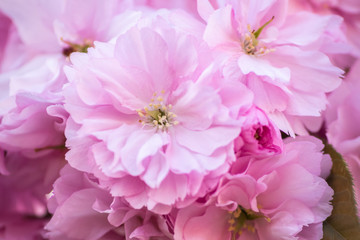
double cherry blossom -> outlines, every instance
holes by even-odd
[[[167,1],[149,0],[65,0],[44,1],[2,0],[0,6],[0,173],[0,239],[104,239],[173,239],[180,240],[203,239],[267,239],[322,239],[322,223],[331,213],[332,190],[326,181],[332,166],[330,157],[322,152],[323,145],[319,139],[307,135],[322,128],[329,141],[346,159],[358,189],[359,183],[359,133],[355,121],[360,117],[357,101],[359,57],[357,7],[349,0],[338,1],[238,0],[171,0]]]

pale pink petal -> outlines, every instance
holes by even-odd
[[[173,111],[177,116],[177,121],[179,122],[179,126],[183,126],[185,128],[197,131],[205,130],[212,124],[214,116],[218,111],[220,103],[220,97],[216,95],[214,89],[199,84],[195,84],[191,82],[181,85],[174,93],[175,98],[174,103]]]
[[[225,7],[217,10],[209,17],[207,26],[204,33],[204,40],[208,43],[211,48],[216,46],[233,42],[237,42],[239,38],[238,33],[234,29],[234,14],[230,4]]]
[[[115,56],[123,67],[132,67],[143,70],[150,74],[151,78],[149,80],[153,87],[154,92],[167,91],[171,86],[172,81],[168,79],[172,77],[169,68],[166,55],[167,47],[163,39],[156,33],[146,28],[139,31],[134,29],[128,31],[127,36],[121,36],[117,41],[115,52]],[[142,79],[138,79],[140,82]]]
[[[228,229],[228,225],[227,221],[216,221],[218,220],[227,218],[227,211],[215,207],[203,208],[191,207],[181,211],[177,217],[175,228],[175,239],[187,239],[191,240],[204,239],[214,240],[223,239],[230,239],[230,232],[226,229]]]
[[[214,8],[209,1],[210,0],[197,0],[197,9],[200,16],[200,17],[206,21],[208,21],[208,20],[210,16],[215,10]]]
[[[1,1],[0,8],[4,13],[11,17],[16,26],[23,41],[29,46],[39,50],[51,52],[58,52],[60,48],[56,37],[52,30],[52,24],[55,18],[59,15],[63,5],[63,2],[56,2],[50,3],[37,0],[29,0],[26,4],[21,0],[7,0],[5,1]],[[38,33],[34,38],[34,32]],[[42,3],[42,7],[38,6]]]
[[[276,79],[284,83],[290,82],[290,78],[291,74],[289,67],[276,67],[272,65],[270,61],[252,56],[251,56],[244,54],[239,57],[238,61],[238,65],[240,69],[244,74],[255,73],[256,75],[268,77],[272,79]]]
[[[201,131],[191,131],[185,128],[178,126],[176,130],[176,139],[179,144],[194,152],[206,155],[210,155],[217,149],[224,146],[228,145],[231,141],[237,137],[240,132],[240,129],[236,129],[232,127],[214,127],[207,130]],[[214,138],[217,141],[213,141]]]
[[[279,43],[292,43],[298,45],[308,45],[317,41],[321,36],[324,32],[328,24],[328,22],[333,16],[321,16],[308,12],[299,12],[299,13],[287,16],[286,25],[282,29],[279,36]]]
[[[149,163],[145,172],[142,177],[141,177],[148,186],[152,188],[158,188],[167,175],[169,171],[169,164],[164,156],[160,154],[151,157],[149,157]]]

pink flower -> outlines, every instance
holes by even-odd
[[[241,204],[244,208],[250,209],[253,207],[257,209],[256,196],[264,190],[265,185],[257,183],[255,179],[249,176],[243,175],[238,175],[236,176],[228,176],[224,177],[218,190],[207,204],[202,204],[196,203],[184,209],[180,209],[176,218],[174,240],[181,239],[185,240],[196,239],[207,239],[211,240],[220,239],[234,239],[230,230],[232,223],[233,214],[232,212],[237,210]],[[249,235],[245,232],[245,239]]]
[[[133,209],[123,200],[119,198],[113,199],[107,190],[101,188],[92,176],[74,169],[67,165],[62,169],[60,178],[55,182],[53,195],[49,201],[49,209],[54,214],[50,221],[45,228],[47,231],[45,236],[50,239],[114,239],[128,239],[132,238],[141,239],[148,239],[152,237],[159,239],[170,239],[171,234],[167,231],[167,226],[163,217],[154,214],[144,209],[140,210]]]
[[[88,47],[92,46],[94,40],[103,41],[108,41],[130,28],[140,17],[139,13],[131,12],[123,14],[124,10],[131,6],[126,0],[122,1],[110,0],[105,6],[101,1],[95,0],[85,1],[81,0],[44,2],[40,0],[34,0],[26,1],[26,5],[22,0],[10,1],[6,0],[0,3],[0,9],[11,19],[17,30],[18,31],[14,31],[13,26],[9,27],[4,24],[8,34],[4,34],[1,41],[6,43],[3,49],[0,50],[5,53],[3,61],[10,61],[19,63],[16,68],[11,68],[7,67],[8,70],[15,70],[0,77],[0,79],[11,76],[9,96],[20,91],[35,92],[54,92],[61,90],[64,80],[61,76],[62,71],[62,67],[68,63],[65,58],[73,52],[79,51],[86,52]],[[16,52],[16,60],[13,56],[12,52]],[[38,33],[34,38],[34,32]],[[24,59],[24,61],[18,61]]]
[[[261,160],[253,158],[244,172],[240,172],[234,167],[231,175],[226,175],[222,180],[217,190],[206,204],[198,204],[184,209],[180,209],[175,222],[175,239],[182,239],[186,240],[193,239],[260,239],[272,240],[283,239],[322,239],[322,222],[330,215],[332,208],[329,202],[333,192],[324,179],[330,171],[331,163],[329,156],[324,156],[321,152],[322,145],[320,141],[313,138],[301,138],[291,139],[284,144],[284,150],[282,154],[261,159]],[[238,158],[238,164],[244,159]]]
[[[210,69],[204,70],[201,53],[205,50],[195,38],[187,34],[164,28],[161,34],[147,28],[133,28],[117,39],[117,45],[107,44],[99,44],[87,54],[73,54],[71,60],[74,64],[74,68],[67,68],[67,75],[70,83],[65,90],[66,103],[65,108],[71,114],[66,129],[67,145],[70,149],[67,158],[70,164],[77,169],[95,174],[100,180],[101,184],[109,187],[113,196],[125,196],[132,206],[138,208],[145,206],[156,212],[167,213],[175,203],[198,198],[216,185],[216,180],[223,174],[234,159],[233,140],[239,135],[242,121],[240,117],[252,105],[252,94],[240,84],[223,82],[222,88],[216,86],[221,83],[220,76]]]
[[[47,113],[47,108],[54,105],[61,104],[63,99],[61,89],[66,80],[61,68],[63,67],[64,61],[61,56],[49,55],[39,55],[30,60],[30,61],[15,69],[4,73],[0,76],[0,82],[5,85],[0,92],[0,143],[4,149],[15,151],[26,150],[34,150],[42,148],[64,145],[65,140],[63,132],[63,129],[58,129],[56,125],[63,122],[64,118],[52,116]]]
[[[64,152],[59,150],[46,151],[32,156],[24,156],[22,153],[6,151],[3,162],[6,170],[6,175],[0,175],[0,192],[2,197],[1,200],[0,215],[7,215],[20,214],[34,216],[43,216],[46,212],[46,200],[45,195],[51,191],[53,183],[58,176],[58,171],[64,164]]]
[[[325,15],[332,16],[337,15],[340,17],[333,19],[327,27],[323,40],[321,50],[328,54],[331,58],[332,62],[344,69],[349,68],[360,55],[360,45],[357,40],[359,36],[360,17],[359,16],[360,10],[359,5],[356,1],[350,0],[323,0],[317,1],[310,0],[305,2],[301,0],[289,1],[289,7],[292,12],[307,11],[315,13],[319,15]]]
[[[90,45],[94,40],[107,41],[113,37],[117,30],[122,30],[119,26],[129,24],[129,21],[118,24],[119,21],[128,20],[119,16],[123,11],[131,6],[130,2],[126,0],[117,1],[111,0],[105,5],[101,1],[95,0],[85,1],[81,0],[44,2],[40,0],[32,0],[28,1],[20,0],[5,0],[0,3],[0,8],[5,14],[9,16],[16,26],[22,40],[27,46],[43,53],[62,53],[64,43],[70,43],[71,47],[80,44],[83,48],[90,40]]]
[[[91,180],[84,174],[72,169],[67,165],[61,172],[61,177],[57,179],[54,185],[54,194],[49,201],[49,210],[53,215],[50,221],[45,228],[47,230],[46,237],[52,239],[98,239],[102,236],[111,231],[113,227],[107,220],[108,214],[101,211],[102,206],[108,206],[111,204],[112,198],[108,192],[97,187],[96,183]]]
[[[291,117],[308,116],[320,116],[320,112],[324,110],[327,102],[325,93],[333,91],[340,83],[341,70],[332,65],[327,56],[319,50],[323,36],[329,25],[338,16],[321,16],[307,12],[300,12],[293,14],[287,14],[286,1],[275,0],[266,2],[258,0],[254,1],[226,1],[215,10],[209,1],[199,1],[199,13],[208,22],[204,34],[204,39],[214,50],[216,58],[226,77],[244,82],[254,93],[254,101],[257,106],[264,110],[280,129],[294,135],[293,125]]]
[[[65,140],[63,130],[58,128],[57,124],[64,122],[64,118],[60,118],[55,116],[50,116],[46,110],[52,103],[47,99],[42,96],[38,96],[29,94],[17,94],[15,101],[16,106],[12,109],[0,119],[1,124],[0,127],[0,142],[3,148],[5,149],[14,151],[27,150],[37,151],[45,148],[58,147],[64,145]]]
[[[110,223],[119,228],[123,228],[125,233],[126,239],[151,239],[155,238],[161,240],[166,240],[173,239],[172,235],[173,233],[173,225],[172,215],[158,215],[151,212],[145,209],[132,209],[129,205],[125,200],[120,198],[116,198],[112,203],[110,213],[108,219]]]
[[[0,142],[4,148],[13,150],[28,149],[33,150],[50,147],[57,147],[64,144],[63,128],[57,127],[67,116],[55,117],[48,113],[49,109],[63,105],[62,87],[67,81],[63,71],[63,67],[70,64],[68,57],[73,51],[87,51],[88,47],[92,46],[94,40],[107,41],[131,27],[140,17],[139,13],[132,12],[121,14],[130,4],[122,4],[126,1],[110,1],[105,6],[101,1],[93,0],[85,2],[81,0],[44,2],[37,0],[30,0],[25,3],[21,0],[9,1],[5,0],[0,3],[0,9],[12,20],[10,21],[2,14],[1,17],[5,34],[0,37],[0,122]]]
[[[244,122],[240,136],[235,140],[235,152],[238,157],[247,155],[251,155],[255,157],[262,157],[281,153],[283,143],[281,137],[280,130],[275,126],[272,123],[261,109],[257,108],[252,108],[245,117],[245,122]]]
[[[13,240],[17,239],[21,240],[32,239],[42,239],[43,228],[48,220],[46,217],[47,211],[46,205],[47,203],[46,195],[51,191],[53,183],[58,176],[58,171],[65,163],[64,152],[59,150],[50,150],[28,156],[25,156],[19,152],[1,151],[0,184],[0,238],[6,240]]]
[[[120,34],[133,26],[139,19],[141,15],[139,12],[127,11],[133,4],[128,0],[109,0],[106,5],[102,1],[96,0],[91,0],[87,1],[81,0],[68,0],[64,1],[58,1],[62,6],[62,10],[60,15],[53,19],[54,24],[53,28],[53,32],[58,40],[63,49],[63,54],[68,55],[72,52],[86,52],[87,48],[93,46],[93,41],[109,41]]]

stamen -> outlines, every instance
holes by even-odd
[[[83,44],[78,44],[72,43],[61,38],[60,40],[68,45],[68,47],[64,48],[62,52],[66,57],[71,56],[69,55],[73,52],[82,52],[87,53],[88,48],[90,47],[94,47],[93,42],[90,40],[84,40]]]
[[[270,49],[267,47],[260,44],[258,38],[262,31],[267,25],[271,23],[274,18],[274,15],[273,17],[258,29],[255,31],[256,30],[251,30],[251,26],[247,24],[248,33],[245,33],[241,41],[242,43],[242,47],[245,53],[249,55],[259,56],[268,54],[269,53],[274,51],[274,49]]]
[[[261,214],[262,213],[255,212],[251,210],[245,209],[243,208],[239,205],[235,211],[231,212],[229,212],[230,216],[230,219],[228,220],[229,226],[228,231],[232,232],[231,233],[231,239],[236,239],[242,234],[244,230],[254,233],[255,231],[253,220],[260,218],[265,218],[268,222],[271,219],[267,217]]]
[[[177,121],[175,121],[176,116],[177,115],[172,112],[169,110],[173,108],[171,104],[167,105],[163,104],[164,100],[163,96],[158,96],[156,99],[152,98],[151,101],[148,106],[144,107],[144,109],[142,110],[137,110],[138,115],[142,119],[138,121],[141,122],[143,126],[149,126],[157,128],[155,129],[157,130],[166,131],[172,126],[178,125],[180,123]],[[154,93],[153,96],[157,96],[157,93]],[[165,91],[161,91],[162,95]]]

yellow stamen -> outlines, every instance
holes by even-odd
[[[158,96],[156,99],[152,97],[151,101],[148,106],[144,107],[143,110],[136,110],[138,114],[141,119],[139,122],[144,126],[151,126],[156,128],[157,130],[166,131],[172,126],[178,125],[180,123],[174,119],[178,116],[169,110],[173,107],[172,106],[171,104],[167,105],[163,104],[164,100],[163,96]],[[153,96],[157,96],[157,93],[154,93]],[[162,91],[160,92],[164,93],[166,92]]]

